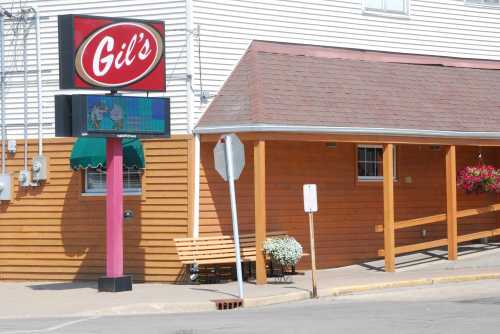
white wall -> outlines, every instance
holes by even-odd
[[[500,8],[464,5],[464,0],[410,0],[409,17],[392,17],[363,14],[361,0],[194,0],[194,23],[201,25],[201,51],[203,88],[213,95],[217,92],[249,44],[252,39],[388,51],[411,53],[500,60]],[[198,71],[194,88],[198,89]],[[198,111],[197,118],[202,113]]]
[[[186,17],[184,0],[62,0],[39,0],[35,1],[21,1],[23,6],[37,6],[42,17],[41,24],[41,42],[44,96],[43,100],[44,114],[44,134],[49,137],[54,135],[54,94],[63,93],[58,91],[58,50],[57,15],[66,14],[85,14],[107,16],[118,16],[157,20],[164,20],[166,24],[166,35],[167,91],[165,95],[171,97],[172,126],[173,132],[184,132],[187,126],[186,107],[186,80]],[[23,95],[22,74],[14,74],[10,73],[7,78],[7,110],[8,138],[19,138],[23,132],[23,128],[14,125],[23,122]],[[10,33],[7,37],[6,53],[7,57],[7,71],[13,71],[16,67],[22,70],[22,36],[17,37],[17,56],[14,63],[14,56],[15,46],[11,43],[13,39],[11,25],[8,20],[6,25]],[[36,135],[37,121],[36,89],[35,82],[36,78],[35,73],[30,73],[29,81],[33,83],[29,88],[29,122],[34,124],[30,129],[30,134]],[[34,44],[35,36],[33,28],[29,36],[29,70],[35,70]],[[0,0],[0,5],[16,13],[19,9],[19,0]]]
[[[249,44],[254,39],[412,53],[500,60],[500,8],[489,8],[464,5],[464,0],[410,0],[410,13],[408,17],[398,18],[363,14],[361,0],[193,0],[194,25],[201,25],[202,86],[211,96],[215,95]],[[44,131],[47,136],[54,136],[54,118],[53,95],[58,93],[58,68],[57,15],[69,13],[165,20],[166,26],[167,96],[171,97],[172,107],[172,126],[174,133],[185,132],[187,128],[186,97],[186,23],[185,0],[32,0],[20,2],[25,6],[36,5],[43,17],[41,31],[44,78]],[[22,128],[11,126],[23,122],[23,95],[22,76],[9,75],[7,100],[9,129],[8,136],[13,137],[22,135]],[[30,112],[30,123],[35,123],[29,133],[36,134],[36,87],[32,85],[29,90]],[[199,91],[199,72],[198,41],[195,37],[194,50],[195,55],[194,90]],[[0,5],[15,12],[19,10],[19,0],[0,0]],[[30,36],[30,70],[34,70],[34,32]],[[9,71],[14,69],[14,46],[7,48]],[[194,105],[198,118],[207,105],[195,97]],[[18,42],[17,69],[22,68]],[[29,81],[36,79],[33,72]]]

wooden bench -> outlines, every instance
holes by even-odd
[[[184,265],[194,264],[203,265],[236,263],[235,248],[232,236],[222,235],[224,236],[217,236],[193,238],[177,238],[173,240],[175,244],[179,258]],[[254,262],[256,259],[256,247],[255,234],[244,234],[240,236],[240,253],[242,262]],[[281,231],[269,232],[265,235],[268,237],[285,237],[288,233]]]

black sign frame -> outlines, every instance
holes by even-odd
[[[134,131],[135,132],[121,131],[92,131],[87,128],[87,96],[103,96],[94,94],[79,94],[75,95],[55,95],[56,137],[105,137],[128,138],[171,138],[170,107],[170,98],[164,97],[142,97],[126,96],[126,98],[155,99],[161,99],[166,101],[165,120],[165,132],[157,133]],[[119,95],[110,95],[114,97],[119,97]]]

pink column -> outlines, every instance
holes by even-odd
[[[106,238],[106,275],[109,279],[123,276],[123,152],[121,138],[107,138],[106,153],[106,168],[107,172],[106,183],[107,188],[106,205],[106,227],[107,231]]]

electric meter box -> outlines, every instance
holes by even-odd
[[[11,175],[6,173],[7,174],[0,174],[0,201],[11,201],[12,187]]]
[[[48,177],[48,158],[42,155],[38,155],[33,158],[32,167],[32,178],[34,182],[46,181]]]

